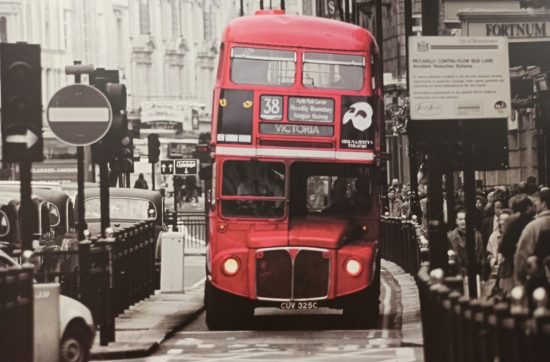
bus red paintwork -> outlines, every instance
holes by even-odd
[[[378,224],[378,184],[380,169],[377,158],[381,148],[382,111],[381,77],[371,71],[372,62],[376,60],[377,47],[371,34],[366,30],[351,24],[319,18],[286,15],[279,11],[264,11],[255,15],[236,19],[227,26],[223,36],[212,110],[213,177],[211,195],[206,294],[207,325],[214,329],[239,327],[249,320],[256,306],[273,306],[285,309],[326,307],[342,308],[352,321],[371,322],[377,318],[379,285]],[[270,190],[261,192],[259,186]]]

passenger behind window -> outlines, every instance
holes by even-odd
[[[355,190],[352,194],[351,198],[355,212],[359,214],[364,214],[369,212],[371,203],[370,184],[368,178],[364,177],[359,177],[355,183]]]
[[[353,213],[353,208],[354,206],[350,199],[347,196],[347,183],[346,179],[338,178],[334,183],[331,192],[331,200],[329,205],[325,211],[327,213],[337,215],[348,215]]]

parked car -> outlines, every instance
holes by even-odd
[[[155,237],[158,237],[161,231],[166,230],[164,223],[163,208],[164,201],[160,192],[140,189],[122,188],[110,188],[109,191],[110,198],[109,199],[110,208],[109,209],[111,226],[116,231],[146,220],[154,220],[156,225],[155,232]],[[100,188],[85,189],[85,221],[88,225],[88,230],[94,235],[100,235],[101,217]],[[75,205],[76,216],[79,208]]]
[[[30,211],[33,215],[31,219],[31,228],[34,239],[38,240],[41,246],[47,246],[55,244],[52,235],[50,220],[50,210],[47,203],[41,198],[33,195],[33,207]],[[12,191],[0,189],[0,205],[4,205],[4,209],[15,215],[11,216],[10,231],[11,235],[6,235],[6,239],[13,242],[12,248],[20,248],[21,237],[22,233],[21,226],[20,201],[20,193]]]
[[[60,353],[59,360],[63,362],[73,362],[87,361],[91,347],[92,347],[95,335],[95,329],[91,312],[88,308],[78,301],[60,294],[59,304],[60,340]],[[5,267],[20,267],[16,261],[0,249],[0,268]],[[48,328],[48,325],[35,325],[34,328]],[[35,344],[40,341],[34,341]]]
[[[50,225],[52,229],[57,244],[61,246],[64,239],[76,239],[74,212],[74,207],[73,202],[69,195],[65,192],[58,190],[43,188],[33,188],[33,198],[45,203],[48,208]],[[7,192],[18,194],[20,189],[9,185],[5,185],[0,182],[0,193],[8,191]]]
[[[78,183],[74,182],[70,182],[66,183],[61,183],[60,188],[63,192],[67,193],[74,203],[75,203],[75,198],[78,191]],[[96,188],[99,189],[100,186],[99,183],[88,182],[84,182],[85,193],[88,190]]]
[[[120,230],[145,220],[155,220],[156,257],[156,280],[160,284],[160,247],[163,232],[167,230],[164,221],[164,199],[160,192],[141,189],[121,188],[109,188],[110,202],[110,222],[111,226],[115,231]],[[85,220],[92,235],[99,235],[101,231],[101,217],[100,192],[99,188],[85,189]],[[76,216],[79,209],[75,206]]]
[[[61,191],[61,184],[60,182],[50,181],[31,181],[32,189],[45,189]],[[1,180],[0,183],[0,187],[15,187],[20,188],[21,182],[22,181],[15,181]]]

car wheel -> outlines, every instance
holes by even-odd
[[[65,332],[61,341],[60,346],[60,362],[83,362],[88,360],[89,352],[88,347],[86,341],[86,331],[81,327],[70,326]]]

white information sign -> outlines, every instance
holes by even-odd
[[[511,99],[508,44],[507,37],[488,37],[417,36],[409,38],[410,109],[411,120],[477,119],[490,118],[509,118],[511,113]]]

